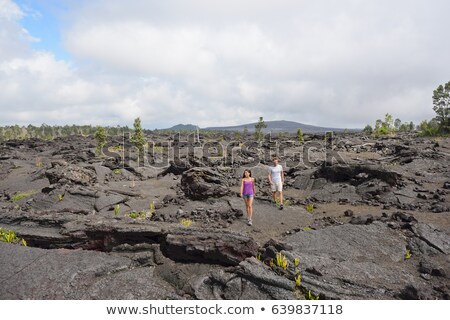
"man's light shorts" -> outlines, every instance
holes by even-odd
[[[282,192],[282,189],[283,185],[281,181],[279,182],[274,182],[271,184],[271,188],[272,192]]]

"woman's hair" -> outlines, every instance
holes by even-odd
[[[244,170],[242,178],[245,178],[245,172],[249,172],[249,177],[253,177],[252,176],[251,170],[246,170],[248,169]]]

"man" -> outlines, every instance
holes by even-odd
[[[273,196],[273,200],[276,205],[277,201],[277,192],[279,195],[280,210],[284,208],[283,203],[283,198],[282,191],[284,180],[284,174],[282,166],[278,163],[278,159],[274,157],[273,162],[273,166],[269,166],[269,173],[268,178],[271,185],[271,188]]]

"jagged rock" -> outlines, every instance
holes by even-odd
[[[257,255],[258,247],[252,238],[235,233],[223,231],[219,231],[216,229],[191,229],[186,229],[172,230],[166,237],[162,245],[162,251],[168,257],[176,261],[185,261],[209,263],[227,265],[236,265],[243,260],[248,257]]]
[[[97,179],[95,171],[80,167],[75,165],[69,164],[64,161],[52,161],[52,168],[48,169],[45,174],[51,184],[57,184],[55,183],[63,184],[70,183],[84,185],[91,185],[97,181]]]
[[[359,225],[365,225],[370,224],[374,221],[374,217],[371,215],[365,215],[367,216],[362,216],[352,217],[352,218],[349,222],[350,224]]]
[[[450,182],[445,182],[443,186],[444,189],[450,189]]]
[[[284,277],[276,274],[271,268],[255,258],[251,257],[240,263],[235,273],[253,283],[272,297],[272,299],[282,299],[286,300],[295,298],[294,294],[295,282]]]
[[[414,216],[407,214],[403,212],[396,212],[392,214],[391,219],[398,221],[405,222],[417,222],[417,220]]]
[[[354,214],[355,213],[351,210],[349,209],[344,212],[344,216],[348,217],[352,217]]]
[[[181,179],[181,188],[185,193],[187,197],[197,200],[206,199],[210,197],[221,197],[227,195],[229,192],[229,188],[224,176],[210,169],[206,168],[193,168],[189,170],[184,172]]]
[[[331,166],[322,166],[315,174],[316,178],[325,178],[329,181],[336,182],[348,182],[354,185],[358,185],[369,179],[377,179],[385,182],[391,186],[395,185],[399,182],[400,176],[398,173],[385,170],[382,166],[368,165],[352,165],[348,166],[340,165],[335,165]]]
[[[418,223],[412,227],[412,230],[417,237],[427,243],[431,247],[445,254],[450,254],[450,237],[445,233],[436,228],[433,227],[427,224],[422,223]]]

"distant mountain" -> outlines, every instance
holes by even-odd
[[[196,130],[198,126],[197,125],[189,124],[179,124],[177,125],[170,127],[172,128],[164,129],[165,130],[182,131],[191,131]]]
[[[346,129],[342,128],[332,128],[310,125],[292,121],[278,120],[280,121],[265,121],[268,127],[263,130],[265,132],[286,132],[293,133],[300,129],[305,133],[322,133],[327,131],[342,132]],[[222,131],[244,131],[245,127],[250,132],[254,132],[256,122],[251,123],[234,126],[216,127],[212,127],[200,128],[201,130]],[[165,130],[184,131],[192,131],[197,129],[197,125],[187,124],[179,124]],[[361,129],[347,129],[349,131],[361,131]]]
[[[265,132],[288,132],[292,133],[300,129],[305,133],[316,133],[329,131],[342,132],[346,129],[340,128],[331,128],[315,126],[292,121],[278,120],[280,121],[265,121],[268,127],[263,130]],[[243,131],[245,127],[250,132],[254,132],[256,122],[252,123],[235,126],[219,127],[212,127],[204,128],[204,130],[232,131]],[[361,131],[358,129],[352,129],[348,131]]]

